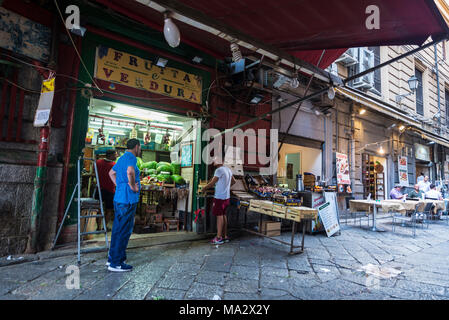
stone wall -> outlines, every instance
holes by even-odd
[[[30,228],[31,211],[34,186],[34,181],[36,170],[36,166],[24,166],[20,165],[0,164],[0,256],[23,253],[26,247],[28,235]],[[50,246],[55,234],[57,215],[57,208],[59,196],[62,167],[48,168],[47,175],[47,183],[44,189],[43,207],[40,222],[40,229],[38,243],[38,247],[39,251],[48,250]]]

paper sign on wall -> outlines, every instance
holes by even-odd
[[[337,184],[350,184],[349,166],[348,161],[348,157],[346,154],[336,153],[336,166],[337,180]]]
[[[49,120],[53,101],[54,96],[55,78],[53,77],[46,80],[44,80],[42,85],[41,94],[39,100],[38,107],[36,111],[34,122],[34,127],[39,127],[46,126]]]
[[[400,186],[407,186],[409,185],[408,178],[408,172],[407,161],[407,157],[403,156],[399,156],[398,159],[398,168],[399,182]]]

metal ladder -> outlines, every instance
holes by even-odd
[[[79,156],[77,164],[77,183],[75,187],[56,236],[53,243],[52,250],[54,249],[70,207],[71,207],[73,201],[78,202],[78,220],[77,243],[77,258],[78,264],[81,264],[81,252],[85,253],[89,252],[98,251],[102,249],[109,249],[105,217],[104,213],[98,172],[95,159],[91,158],[86,158]],[[81,198],[81,161],[85,160],[93,161],[96,178],[96,190],[99,194],[99,201],[92,198]],[[93,234],[105,234],[105,246],[92,248],[81,249],[81,237],[85,235],[90,235]],[[90,219],[92,218],[102,218],[103,224],[103,230],[97,231],[86,232],[88,221],[85,222],[83,232],[81,232],[81,219]],[[97,213],[100,208],[101,215],[92,215],[91,212],[95,210]],[[87,215],[81,216],[81,211],[87,209]],[[77,198],[74,199],[75,193],[77,193]]]

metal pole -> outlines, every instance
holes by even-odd
[[[81,173],[81,168],[80,163],[81,157],[78,158],[77,167],[77,171],[78,187],[77,194],[78,192],[77,203],[78,205],[77,210],[78,216],[77,221],[78,219],[78,223],[77,230],[78,228],[77,237],[78,249],[77,258],[78,264],[81,264],[80,253],[80,235],[81,231],[80,229],[81,201],[81,192],[80,192],[82,184],[81,183],[81,176],[80,171]],[[84,222],[87,223],[87,222],[88,221]]]
[[[100,183],[98,172],[95,159],[92,159],[92,160],[94,164],[94,168],[96,176],[97,184],[97,189],[99,193],[100,208],[101,210],[102,219],[105,232],[105,241],[106,247],[109,247],[108,243],[107,234],[107,226],[105,220],[105,215],[102,201],[102,197]]]
[[[434,52],[435,66],[435,70],[437,85],[437,92],[438,112],[438,116],[439,114],[438,121],[438,132],[441,133],[441,112],[440,89],[439,72],[438,65],[438,61],[437,44],[434,44]]]
[[[35,253],[37,250],[38,230],[39,226],[39,221],[41,214],[42,209],[43,189],[46,179],[48,151],[49,127],[45,126],[40,129],[40,142],[38,152],[39,152],[38,159],[36,175],[34,183],[34,188],[32,201],[31,222],[31,228],[28,240],[27,248],[25,253]]]

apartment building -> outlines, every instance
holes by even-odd
[[[377,199],[386,199],[391,188],[396,184],[412,187],[421,171],[438,184],[447,184],[449,177],[449,72],[448,42],[443,41],[385,66],[362,77],[350,81],[347,87],[337,90],[338,96],[333,113],[334,133],[334,152],[348,153],[351,165],[351,182],[355,198],[371,196]],[[347,51],[329,67],[328,71],[346,78],[388,61],[413,50],[414,46],[386,46],[377,47],[352,48]]]

